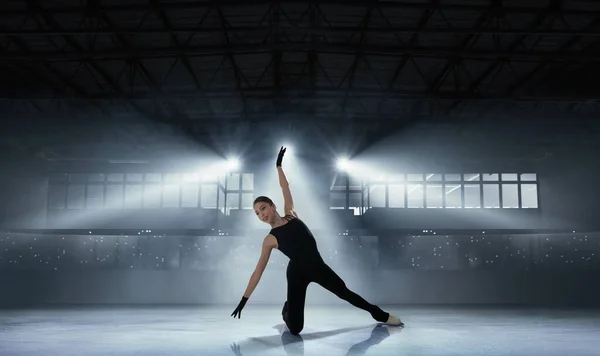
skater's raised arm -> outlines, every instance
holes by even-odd
[[[278,173],[279,183],[282,190],[283,195],[284,199],[284,215],[296,215],[294,209],[294,205],[293,200],[287,179],[282,167],[282,163],[283,157],[287,148],[281,147],[277,160],[276,165]]]

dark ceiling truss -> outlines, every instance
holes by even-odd
[[[548,11],[538,13],[535,19],[531,25],[529,34],[525,33],[519,35],[509,46],[509,51],[513,51],[522,46],[527,37],[533,33],[543,25],[547,18],[553,16],[555,17],[560,16],[560,11],[562,0],[553,0],[549,6]],[[472,94],[481,89],[480,88],[481,83],[492,74],[498,75],[502,66],[509,66],[511,63],[502,57],[495,61],[477,78],[472,82],[467,91],[468,93]],[[497,14],[505,14],[505,12],[501,11],[502,6],[500,1],[496,1],[492,4],[499,10],[493,13]],[[449,110],[453,110],[461,104],[461,101],[455,101]],[[500,22],[502,19],[498,15],[494,17]],[[508,94],[512,94],[515,90],[510,90]],[[534,70],[535,71],[541,67],[537,66]]]
[[[23,69],[22,74],[32,79],[43,83],[52,89],[56,96],[67,96],[66,91],[67,88],[74,91],[79,96],[85,96],[86,92],[84,88],[80,87],[77,83],[73,82],[67,75],[54,68],[48,63],[41,60],[38,60],[28,64],[22,63],[18,65]],[[14,46],[27,53],[34,53],[19,36],[10,36],[6,36],[8,41],[8,46]],[[28,103],[41,114],[44,113],[39,104],[33,102]],[[96,105],[101,113],[108,114],[103,106]],[[54,103],[60,105],[64,104],[60,99]],[[58,79],[59,83],[55,83],[50,77]],[[74,111],[78,109],[78,106],[73,106]]]
[[[519,35],[542,36],[555,36],[566,37],[580,35],[600,37],[600,31],[594,30],[572,29],[553,30],[535,29],[502,29],[498,28],[480,29],[468,27],[464,28],[453,27],[449,28],[438,27],[436,28],[424,28],[418,32],[425,34],[444,34],[467,35],[483,34],[492,35]],[[77,28],[56,30],[45,29],[41,30],[21,29],[9,29],[0,31],[0,35],[28,36],[45,35],[51,36],[64,35],[109,35],[113,34],[130,35],[140,35],[163,34],[167,32],[163,27],[129,28],[116,27],[114,28],[95,28],[81,29]],[[299,33],[311,35],[345,34],[349,33],[372,34],[413,34],[418,30],[419,26],[402,27],[394,26],[363,29],[355,26],[285,26],[280,29],[287,33]],[[214,26],[209,27],[174,27],[167,31],[174,34],[191,34],[196,33],[217,35],[226,33],[233,34],[249,34],[256,33],[260,34],[270,30],[270,26],[237,26],[225,29]],[[544,12],[540,14],[550,15]]]
[[[596,96],[527,95],[514,96],[507,94],[498,94],[447,92],[431,93],[397,89],[392,90],[386,89],[356,88],[351,90],[351,97],[359,99],[379,99],[385,96],[389,96],[395,99],[459,100],[472,101],[499,102],[513,101],[518,102],[569,102],[582,103],[597,100]],[[137,93],[124,92],[120,93],[110,92],[90,94],[37,94],[27,95],[26,99],[37,100],[61,99],[69,102],[86,101],[125,101],[129,102],[153,100],[157,97],[154,93],[141,92]],[[320,86],[312,89],[296,88],[287,88],[279,89],[277,96],[282,97],[291,97],[308,100],[329,99],[338,99],[343,100],[347,95],[345,90],[341,91],[336,87]],[[214,89],[206,88],[201,91],[189,90],[162,92],[159,97],[166,99],[226,99],[239,98],[240,92],[227,89]],[[243,89],[245,99],[270,100],[274,98],[273,91],[277,88],[273,86],[251,86]],[[7,93],[1,96],[8,99],[20,99],[20,96]]]
[[[13,69],[37,87],[12,90],[7,84],[0,88],[0,96],[11,101],[25,100],[36,113],[43,114],[48,101],[55,101],[82,113],[92,108],[99,118],[109,116],[119,108],[128,107],[132,115],[184,126],[197,119],[216,121],[226,117],[248,118],[295,113],[327,117],[401,117],[408,121],[422,116],[480,111],[482,102],[486,111],[503,103],[557,103],[573,110],[585,110],[585,106],[595,104],[600,95],[597,90],[588,92],[548,91],[546,83],[554,76],[566,77],[575,68],[587,68],[600,62],[600,4],[589,3],[590,8],[566,8],[566,1],[552,0],[545,7],[505,6],[501,0],[464,4],[449,4],[439,0],[424,2],[398,1],[310,1],[254,1],[253,20],[241,21],[248,1],[188,1],[166,2],[155,0],[135,5],[105,5],[100,1],[88,1],[76,6],[50,7],[40,1],[28,0],[22,8],[10,9],[0,5],[0,18],[14,21],[0,27],[0,65]],[[192,85],[178,86],[171,81],[180,65]],[[412,11],[414,18],[400,20],[391,12],[400,10]],[[157,73],[151,61],[158,61],[169,70]],[[72,78],[74,71],[87,79],[87,85]],[[192,21],[182,16],[190,11],[197,17]],[[469,25],[464,19],[466,15],[473,19]],[[134,12],[136,21],[126,18]],[[454,23],[453,16],[464,20]]]
[[[482,60],[494,60],[498,58],[503,58],[533,62],[546,61],[563,62],[567,61],[580,62],[596,61],[600,59],[600,52],[566,51],[558,54],[546,51],[474,50],[458,50],[452,47],[429,48],[425,47],[407,46],[364,45],[344,44],[321,44],[315,45],[307,43],[256,43],[250,44],[179,47],[175,46],[157,47],[144,47],[89,51],[77,50],[72,52],[56,51],[41,51],[34,53],[19,51],[4,52],[0,57],[0,61],[14,60],[19,61],[32,61],[43,60],[53,62],[68,62],[86,60],[97,60],[143,58],[175,58],[183,54],[190,57],[219,56],[237,54],[260,54],[278,52],[302,52],[315,51],[326,54],[366,55],[394,57],[408,54],[414,57],[427,58],[445,58],[458,57]]]
[[[209,9],[219,7],[236,7],[250,4],[254,6],[263,5],[270,5],[275,2],[285,4],[296,4],[305,5],[308,1],[296,0],[284,0],[280,1],[266,0],[215,0],[213,1],[169,1],[162,2],[150,1],[146,3],[111,5],[98,5],[94,7],[99,11],[108,12],[137,11],[152,11],[158,2],[163,9],[176,10]],[[384,9],[429,10],[429,3],[414,1],[385,1],[361,0],[349,2],[344,0],[313,0],[309,3],[320,5],[337,5],[354,8],[366,8],[375,5],[379,8]],[[0,10],[0,17],[8,17],[18,15],[40,14],[44,12],[49,14],[80,15],[86,11],[89,7],[80,5],[72,6],[63,6],[47,7],[43,9],[24,7]],[[522,2],[526,5],[504,7],[503,12],[507,14],[529,14],[550,13],[559,11],[564,15],[590,15],[590,11],[598,11],[598,9],[581,9],[571,8],[558,10],[550,6],[546,7],[534,7]],[[482,1],[475,4],[471,2],[467,4],[447,3],[439,4],[438,9],[446,11],[480,12],[488,10],[489,6]],[[587,1],[588,5],[595,1]]]

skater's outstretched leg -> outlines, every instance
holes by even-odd
[[[374,319],[380,322],[398,326],[403,325],[399,318],[384,311],[376,305],[371,304],[359,295],[348,289],[345,283],[330,267],[324,264],[318,268],[318,273],[315,274],[315,282],[319,284],[340,298],[347,301],[354,306],[369,312]]]

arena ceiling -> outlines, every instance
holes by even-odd
[[[3,1],[0,5],[0,104],[5,145],[36,152],[42,149],[57,152],[67,137],[97,137],[101,128],[104,137],[137,137],[136,143],[159,132],[183,132],[194,138],[221,135],[247,136],[254,126],[283,122],[305,122],[336,132],[342,126],[351,126],[377,135],[428,117],[450,120],[519,114],[536,119],[550,116],[597,117],[600,73],[600,1],[496,0],[317,1],[140,1],[41,1]]]

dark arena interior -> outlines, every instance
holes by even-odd
[[[210,1],[174,0],[5,0],[0,3],[0,355],[469,355],[599,355],[600,330],[600,0],[570,0]],[[307,288],[302,332],[291,332],[282,309],[287,295],[288,256],[274,248],[259,282],[239,317],[231,318],[258,266],[272,227],[256,217],[254,198],[268,195],[283,218],[287,202],[280,173],[286,174],[297,217],[311,229],[324,262],[341,277],[347,288],[402,320],[404,327],[382,322],[315,282]],[[275,166],[281,145],[287,147],[281,170]],[[290,234],[293,244],[305,238]]]

